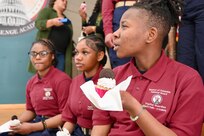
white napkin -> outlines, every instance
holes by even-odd
[[[20,120],[16,119],[12,120],[10,120],[5,123],[4,124],[0,126],[0,133],[9,132],[9,131],[13,131],[14,130],[10,130],[10,126],[16,126],[20,125]]]
[[[62,131],[58,131],[56,134],[56,136],[71,136],[69,132],[66,128],[63,128]]]
[[[6,132],[13,131],[9,129],[10,127],[11,120],[5,123],[0,126],[0,134]]]
[[[118,92],[122,90],[125,91],[129,85],[132,78],[132,76],[129,76],[128,78],[120,83],[112,89],[106,92],[104,96],[101,98],[98,94],[95,89],[95,85],[94,85],[93,81],[89,81],[80,86],[80,87],[86,96],[98,109],[112,111],[123,111],[122,103],[121,101],[120,92]]]

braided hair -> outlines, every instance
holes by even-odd
[[[134,4],[131,8],[142,9],[146,11],[149,16],[148,25],[151,27],[156,27],[158,30],[164,37],[167,36],[171,26],[173,26],[179,22],[179,16],[181,16],[183,9],[183,0],[140,0],[140,1]]]

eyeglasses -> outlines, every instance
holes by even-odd
[[[28,52],[28,55],[31,57],[36,58],[38,54],[41,58],[48,56],[47,55],[51,53],[52,53],[52,52],[44,50],[45,51],[36,52],[34,51]]]

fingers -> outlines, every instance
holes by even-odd
[[[19,132],[20,128],[20,125],[16,126],[9,127],[11,128],[9,129],[13,131],[9,132],[11,133],[11,135]]]
[[[110,34],[106,35],[105,40],[106,45],[110,48],[113,48],[114,47],[113,40],[113,34],[112,33],[108,33]]]
[[[53,18],[55,19],[51,19],[53,20],[53,24],[56,26],[60,26],[64,24],[63,23],[59,21],[64,18]]]

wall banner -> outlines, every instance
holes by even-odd
[[[35,26],[34,22],[36,18],[39,11],[46,6],[48,0],[0,0],[0,36],[10,36],[17,35],[28,32],[29,31],[35,28]]]

